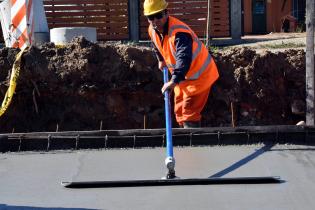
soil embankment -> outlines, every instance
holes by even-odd
[[[150,48],[116,43],[94,44],[80,38],[76,38],[69,44],[63,47],[48,43],[38,48],[33,47],[23,55],[22,68],[18,82],[16,93],[10,106],[4,115],[0,119],[0,132],[19,132],[42,131],[71,130],[122,129],[145,128],[157,128],[164,127],[164,104],[160,89],[162,85],[162,73],[158,70],[156,60]],[[235,125],[258,125],[293,124],[305,118],[305,54],[303,50],[289,50],[273,53],[269,52],[259,53],[248,48],[238,48],[212,54],[218,66],[221,77],[213,88],[204,111],[203,126],[231,126],[233,111]],[[0,102],[6,93],[11,68],[18,50],[14,49],[4,48],[0,50]]]

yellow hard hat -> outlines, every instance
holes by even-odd
[[[165,0],[145,0],[144,3],[144,15],[147,16],[157,13],[166,9],[168,4]]]

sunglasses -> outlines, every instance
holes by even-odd
[[[155,20],[153,19],[161,20],[159,19],[163,18],[164,14],[164,11],[151,15],[147,16],[147,19],[151,21]]]

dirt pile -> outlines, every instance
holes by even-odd
[[[72,130],[117,129],[148,128],[157,128],[164,127],[164,120],[163,97],[160,92],[162,84],[162,73],[158,70],[156,60],[150,48],[118,43],[93,44],[82,38],[76,38],[69,44],[65,46],[56,46],[52,43],[48,43],[38,48],[34,47],[24,54],[22,70],[19,77],[17,89],[10,107],[0,119],[0,132],[13,132]],[[204,111],[203,126],[230,126],[233,112],[236,125],[252,125],[293,124],[305,118],[304,114],[305,106],[305,52],[296,50],[290,50],[285,52],[258,54],[247,48],[243,48],[212,54],[219,68],[221,77],[214,87]],[[4,97],[12,65],[18,50],[14,49],[4,48],[0,50],[0,101]]]
[[[229,109],[235,113],[236,121],[237,125],[261,125],[284,124],[294,124],[299,120],[303,120],[305,116],[305,54],[303,50],[290,50],[283,52],[272,53],[267,51],[259,55],[254,51],[248,48],[241,48],[214,55],[221,73],[221,78],[216,87],[213,100],[221,103],[225,110]],[[226,123],[227,117],[225,121],[220,123],[221,126]],[[235,108],[231,110],[231,102]],[[226,111],[225,116],[230,115]]]

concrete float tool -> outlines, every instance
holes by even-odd
[[[130,187],[153,186],[159,186],[182,185],[203,185],[236,184],[260,184],[277,183],[281,183],[282,181],[279,176],[256,177],[242,177],[220,178],[216,177],[202,178],[188,178],[183,179],[176,176],[175,173],[175,159],[173,154],[172,131],[171,113],[170,98],[170,92],[166,90],[164,94],[165,108],[166,132],[166,155],[165,164],[167,168],[167,172],[166,176],[161,179],[151,180],[128,180],[106,181],[74,181],[76,182],[65,181],[61,183],[64,187],[69,188],[97,188]],[[168,76],[168,72],[167,68],[163,68],[163,73],[164,83],[167,83],[169,81]]]

